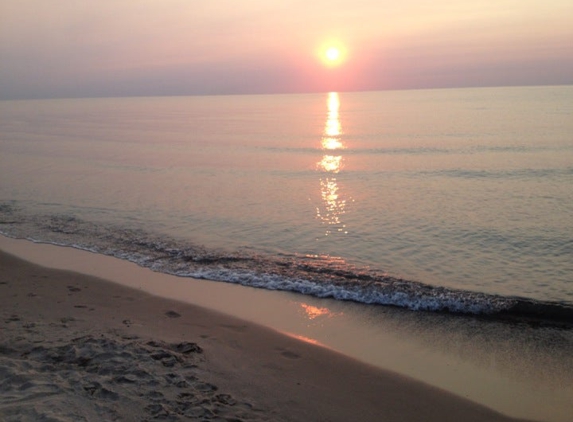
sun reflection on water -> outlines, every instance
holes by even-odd
[[[339,153],[346,147],[342,141],[342,127],[339,116],[340,102],[339,95],[335,92],[328,93],[327,106],[327,117],[322,139],[321,144],[323,150],[327,152],[317,164],[317,168],[321,171],[332,174],[327,177],[321,177],[320,184],[322,206],[316,208],[316,217],[327,226],[325,233],[326,236],[336,233],[347,234],[346,226],[342,221],[342,215],[345,214],[347,202],[342,194],[336,175],[343,169],[343,156]]]
[[[341,156],[325,155],[322,159],[318,164],[321,169],[327,172],[336,173],[340,172],[342,158]]]
[[[343,149],[344,147],[340,139],[342,131],[339,114],[340,103],[338,93],[334,92],[328,93],[327,107],[328,109],[326,122],[322,140],[322,148],[326,150],[332,150]]]

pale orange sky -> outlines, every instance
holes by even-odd
[[[571,84],[573,80],[573,1],[569,0],[433,0],[407,0],[395,1],[373,0],[292,1],[246,0],[235,2],[216,0],[122,0],[118,1],[56,0],[0,0],[0,99],[57,97],[312,92],[473,86]],[[345,50],[345,60],[340,66],[327,67],[318,56],[331,43],[336,43]]]

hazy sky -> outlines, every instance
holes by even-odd
[[[573,0],[561,0],[234,0],[0,0],[0,99],[58,97],[306,92],[471,86],[552,84],[573,84]],[[342,48],[346,58],[339,66],[327,67],[318,56],[331,42]]]

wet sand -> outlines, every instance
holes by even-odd
[[[0,415],[3,420],[35,420],[43,418],[58,420],[211,420],[328,421],[506,421],[513,420],[483,406],[404,376],[365,364],[321,347],[297,340],[256,324],[193,305],[162,298],[87,275],[37,266],[5,253],[0,253],[0,301],[2,332],[0,343],[2,380],[0,399]]]

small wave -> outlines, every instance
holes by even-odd
[[[344,153],[354,154],[377,155],[432,155],[441,154],[439,155],[455,153],[457,151],[450,149],[439,148],[425,147],[414,147],[406,148],[386,148],[364,149],[353,149],[345,150]]]
[[[354,148],[346,147],[336,150],[326,150],[330,152],[335,151],[341,154],[348,155],[422,155],[445,154],[454,153],[458,151],[443,148],[421,147],[413,147],[409,148],[403,147],[373,148]],[[269,152],[284,153],[317,154],[324,154],[325,150],[320,148],[297,147],[282,147],[269,146],[259,148]]]
[[[452,178],[473,179],[517,179],[521,180],[526,179],[541,179],[568,176],[573,175],[573,168],[536,169],[525,169],[520,169],[495,171],[493,170],[478,170],[456,169],[432,172],[420,172],[416,177],[441,176]]]
[[[330,298],[367,304],[387,305],[401,307],[416,311],[436,311],[466,314],[492,314],[509,309],[516,304],[515,300],[478,293],[451,290],[445,288],[428,286],[414,282],[387,277],[368,283],[354,282],[328,281],[322,282],[310,279],[300,278],[291,278],[275,274],[263,273],[257,273],[250,271],[237,271],[221,269],[201,269],[175,275],[229,282],[252,287],[294,292],[321,298]]]
[[[470,147],[444,148],[422,146],[400,147],[389,147],[367,148],[354,146],[349,144],[337,151],[341,154],[348,155],[447,155],[451,154],[460,155],[470,155],[488,153],[500,154],[513,153],[537,153],[546,151],[549,152],[567,152],[572,149],[567,146],[552,147],[542,146],[517,145],[513,146],[478,145]],[[257,149],[273,153],[310,154],[322,154],[326,151],[319,147],[300,147],[278,146],[263,146],[257,147]]]

